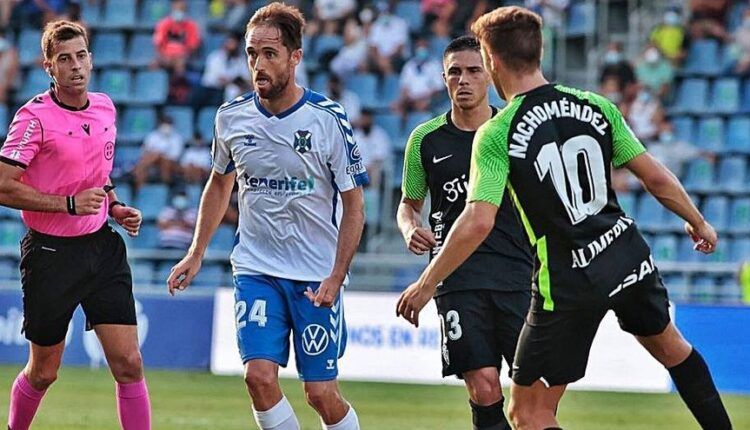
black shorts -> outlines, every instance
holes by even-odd
[[[132,286],[132,278],[127,260],[125,244],[121,236],[106,224],[95,233],[76,237],[63,237],[51,236],[30,230],[21,241],[21,275],[23,294],[24,316],[23,330],[28,340],[40,346],[52,346],[64,340],[70,321],[77,306],[81,304],[87,319],[87,330],[98,324],[136,325],[136,317]]]
[[[464,372],[487,367],[501,368],[503,356],[509,365],[512,365],[519,334],[530,305],[530,290],[504,292],[491,290],[471,290],[446,293],[435,298],[441,323],[443,376],[456,375],[461,377]]]
[[[641,281],[623,289],[604,304],[580,310],[562,311],[545,311],[536,306],[536,296],[532,300],[532,306],[521,333],[512,374],[512,378],[515,383],[526,387],[539,380],[550,386],[561,385],[575,382],[584,376],[592,343],[601,321],[609,309],[614,311],[623,330],[637,336],[649,336],[661,333],[670,322],[669,305],[666,289],[663,285],[656,269]]]

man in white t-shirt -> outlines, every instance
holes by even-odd
[[[180,163],[183,178],[186,182],[203,184],[208,177],[211,170],[211,163],[210,148],[206,144],[200,132],[195,132],[184,152],[181,158]]]
[[[369,109],[364,109],[361,114],[359,124],[354,133],[354,139],[359,146],[362,158],[365,164],[365,168],[370,179],[370,186],[375,189],[378,189],[383,175],[383,167],[386,161],[390,158],[392,149],[390,137],[384,128],[374,123],[374,117],[373,112]]]
[[[402,18],[392,14],[391,6],[386,2],[382,1],[377,4],[379,12],[379,16],[372,25],[368,39],[368,44],[370,48],[370,57],[376,70],[380,73],[386,75],[398,70],[405,56],[406,47],[409,40],[409,30],[407,22]]]
[[[401,94],[398,100],[394,103],[393,108],[403,116],[413,111],[428,111],[435,95],[443,91],[442,72],[442,66],[439,60],[430,58],[429,43],[427,39],[421,38],[415,42],[415,56],[404,65],[400,77]]]
[[[134,183],[136,189],[143,185],[148,179],[152,167],[158,167],[160,182],[167,183],[171,183],[174,175],[177,171],[178,165],[178,161],[184,149],[184,140],[178,131],[174,129],[172,117],[164,115],[160,119],[156,130],[149,133],[144,140],[142,156],[133,171]]]

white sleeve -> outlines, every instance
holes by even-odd
[[[335,113],[336,119],[332,118],[328,123],[335,128],[329,135],[331,136],[328,162],[334,181],[340,192],[348,191],[358,186],[368,185],[369,180],[359,149],[355,141],[351,125],[343,108],[336,103],[331,110]]]
[[[219,114],[218,111],[214,123],[214,135],[212,143],[211,155],[213,170],[220,174],[226,175],[235,170],[235,164],[231,155],[231,151],[226,141],[222,137],[219,125]]]

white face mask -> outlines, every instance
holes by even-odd
[[[653,48],[649,48],[645,53],[644,56],[644,60],[648,63],[652,64],[656,62],[660,59],[660,55],[657,49]]]
[[[158,130],[161,134],[165,134],[166,135],[171,133],[172,129],[172,125],[170,124],[165,123],[160,125],[159,124]]]
[[[615,64],[619,63],[622,59],[622,55],[620,52],[616,51],[608,51],[605,55],[604,60],[606,64]]]
[[[174,208],[179,210],[183,210],[187,208],[189,203],[187,198],[184,196],[178,195],[173,198],[172,203],[172,204]]]
[[[676,12],[672,11],[665,13],[664,19],[664,23],[671,26],[675,26],[680,24],[680,16]]]

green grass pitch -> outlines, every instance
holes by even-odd
[[[203,373],[152,371],[147,374],[153,407],[153,429],[158,430],[210,429],[215,430],[254,429],[250,405],[241,377],[222,377]],[[362,428],[366,430],[464,430],[470,428],[470,414],[464,388],[455,386],[435,386],[350,382],[341,382],[343,393],[357,408]],[[561,425],[566,429],[579,430],[623,429],[634,430],[686,430],[699,428],[676,394],[637,394],[570,391],[560,406]],[[33,426],[33,430],[118,430],[113,380],[105,370],[92,371],[87,369],[64,368],[43,402]],[[295,409],[304,430],[317,430],[321,428],[315,414],[305,403],[299,383],[293,380],[283,380],[281,384]],[[724,395],[735,429],[750,429],[750,396]],[[0,366],[0,400],[0,426],[7,422],[7,405],[10,386],[21,366]]]

